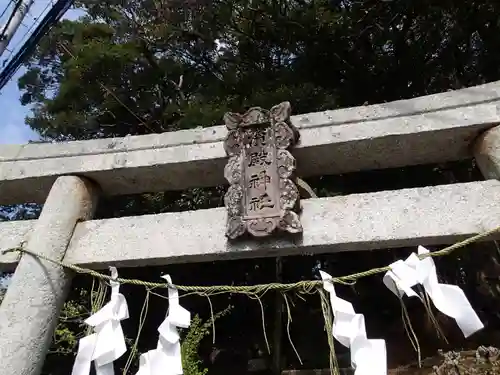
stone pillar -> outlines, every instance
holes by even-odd
[[[71,284],[71,273],[52,263],[40,260],[27,254],[23,254],[17,267],[0,308],[0,374],[5,375],[39,375],[52,340],[52,336],[58,321],[59,313],[64,303]],[[25,245],[27,249],[47,256],[53,259],[62,260],[78,221],[90,219],[95,211],[98,188],[89,181],[75,176],[62,176],[56,180],[49,193],[40,216]]]
[[[479,168],[486,179],[500,179],[500,126],[497,126],[483,133],[476,141],[474,145],[474,154]]]

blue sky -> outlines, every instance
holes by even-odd
[[[26,106],[21,106],[19,99],[21,94],[17,86],[17,79],[26,71],[21,67],[6,86],[0,91],[0,113],[2,117],[0,124],[0,144],[23,144],[29,141],[38,139],[38,135],[25,124],[25,117],[30,113],[30,108]],[[35,0],[35,1],[23,23],[19,28],[9,44],[8,49],[14,53],[20,48],[29,35],[30,27],[46,13],[50,8],[54,1],[48,0]],[[70,9],[63,18],[70,19],[75,19],[82,15],[80,11]],[[9,4],[10,0],[0,0],[0,12]],[[0,67],[2,62],[10,57],[11,52],[7,51],[0,58]],[[0,20],[0,24],[3,24],[9,16],[9,12],[7,12]]]

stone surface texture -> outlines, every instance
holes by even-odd
[[[500,126],[497,126],[483,133],[476,141],[474,147],[474,154],[479,168],[486,179],[500,179]]]
[[[0,374],[5,375],[36,375],[40,374],[45,357],[51,343],[53,332],[56,326],[60,310],[65,300],[71,281],[71,274],[60,267],[25,254],[21,259],[0,308]],[[39,219],[35,222],[28,222],[23,230],[15,229],[16,233],[26,232],[25,228],[33,227],[24,247],[30,250],[58,260],[63,258],[77,222],[91,218],[95,207],[97,191],[93,184],[78,177],[66,176],[57,179],[49,194]],[[6,227],[3,223],[1,236]]]
[[[303,177],[324,174],[332,174],[464,159],[471,156],[470,143],[483,131],[500,122],[500,81],[479,86],[407,100],[292,116],[291,123],[301,132],[301,143],[292,151],[298,165],[297,174]],[[86,176],[99,184],[105,194],[116,195],[182,189],[193,187],[213,186],[225,183],[223,171],[227,159],[222,142],[228,132],[222,126],[158,134],[53,144],[7,145],[0,148],[0,203],[43,202],[57,176],[72,174]]]
[[[228,242],[225,233],[226,212],[224,208],[87,221],[77,224],[65,258],[67,262],[98,269],[105,269],[110,265],[129,267],[163,265],[177,263],[291,255],[305,253],[323,253],[390,248],[408,246],[449,244],[500,226],[500,182],[495,180],[411,189],[302,200],[303,212],[301,218],[304,231],[301,239],[274,238],[254,240],[250,239],[235,243]],[[0,258],[0,266],[4,261],[9,265],[9,261]],[[500,239],[500,235],[491,238]]]
[[[296,144],[299,134],[290,122],[291,107],[289,102],[283,102],[268,110],[258,107],[251,108],[243,114],[227,112],[224,118],[228,132],[224,143],[224,147],[228,156],[228,161],[224,169],[224,175],[230,186],[223,199],[227,210],[227,223],[226,236],[232,240],[246,234],[256,237],[267,237],[277,230],[294,234],[300,233],[302,229],[298,213],[300,206],[298,189],[295,182],[296,161],[287,149]]]
[[[2,251],[20,247],[28,238],[37,220],[24,220],[22,221],[14,221],[0,222],[0,255]],[[13,271],[21,256],[19,252],[10,252],[0,256],[0,266],[3,271]]]

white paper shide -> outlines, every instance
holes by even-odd
[[[136,375],[183,375],[181,352],[180,337],[177,328],[188,328],[190,324],[191,318],[190,312],[179,305],[179,297],[177,288],[169,287],[168,289],[169,309],[166,318],[158,328],[159,338],[157,348],[141,355],[139,370]],[[172,286],[172,281],[169,275],[162,276]]]
[[[425,291],[430,298],[437,309],[444,314],[454,319],[466,338],[483,328],[483,324],[477,315],[461,288],[455,285],[442,284],[438,282],[435,264],[433,260],[430,256],[420,259],[414,252],[404,261],[400,260],[390,265],[391,270],[384,275],[383,282],[396,296],[401,297],[406,294],[409,297],[417,297],[422,300],[422,298],[411,288],[418,284],[422,285]],[[419,245],[418,250],[418,255],[428,254],[429,250]]]
[[[110,267],[112,279],[111,286],[111,299],[104,307],[84,321],[94,328],[94,333],[81,339],[72,372],[72,375],[89,375],[92,360],[95,366],[96,375],[114,375],[113,362],[124,354],[127,350],[123,333],[120,321],[128,318],[129,316],[127,303],[125,298],[119,291],[120,284],[116,281],[118,273],[115,267]]]
[[[360,314],[356,314],[351,303],[340,298],[336,295],[331,276],[323,271],[320,271],[323,282],[324,289],[329,293],[332,310],[334,317],[332,335],[344,346],[350,348],[352,366],[355,370],[355,375],[387,375],[387,358],[385,341],[378,339],[368,339],[366,332],[364,315]]]

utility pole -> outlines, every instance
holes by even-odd
[[[0,33],[0,56],[3,54],[14,35],[21,24],[24,18],[33,4],[35,0],[17,0],[13,12],[9,18],[6,25],[2,26]]]

